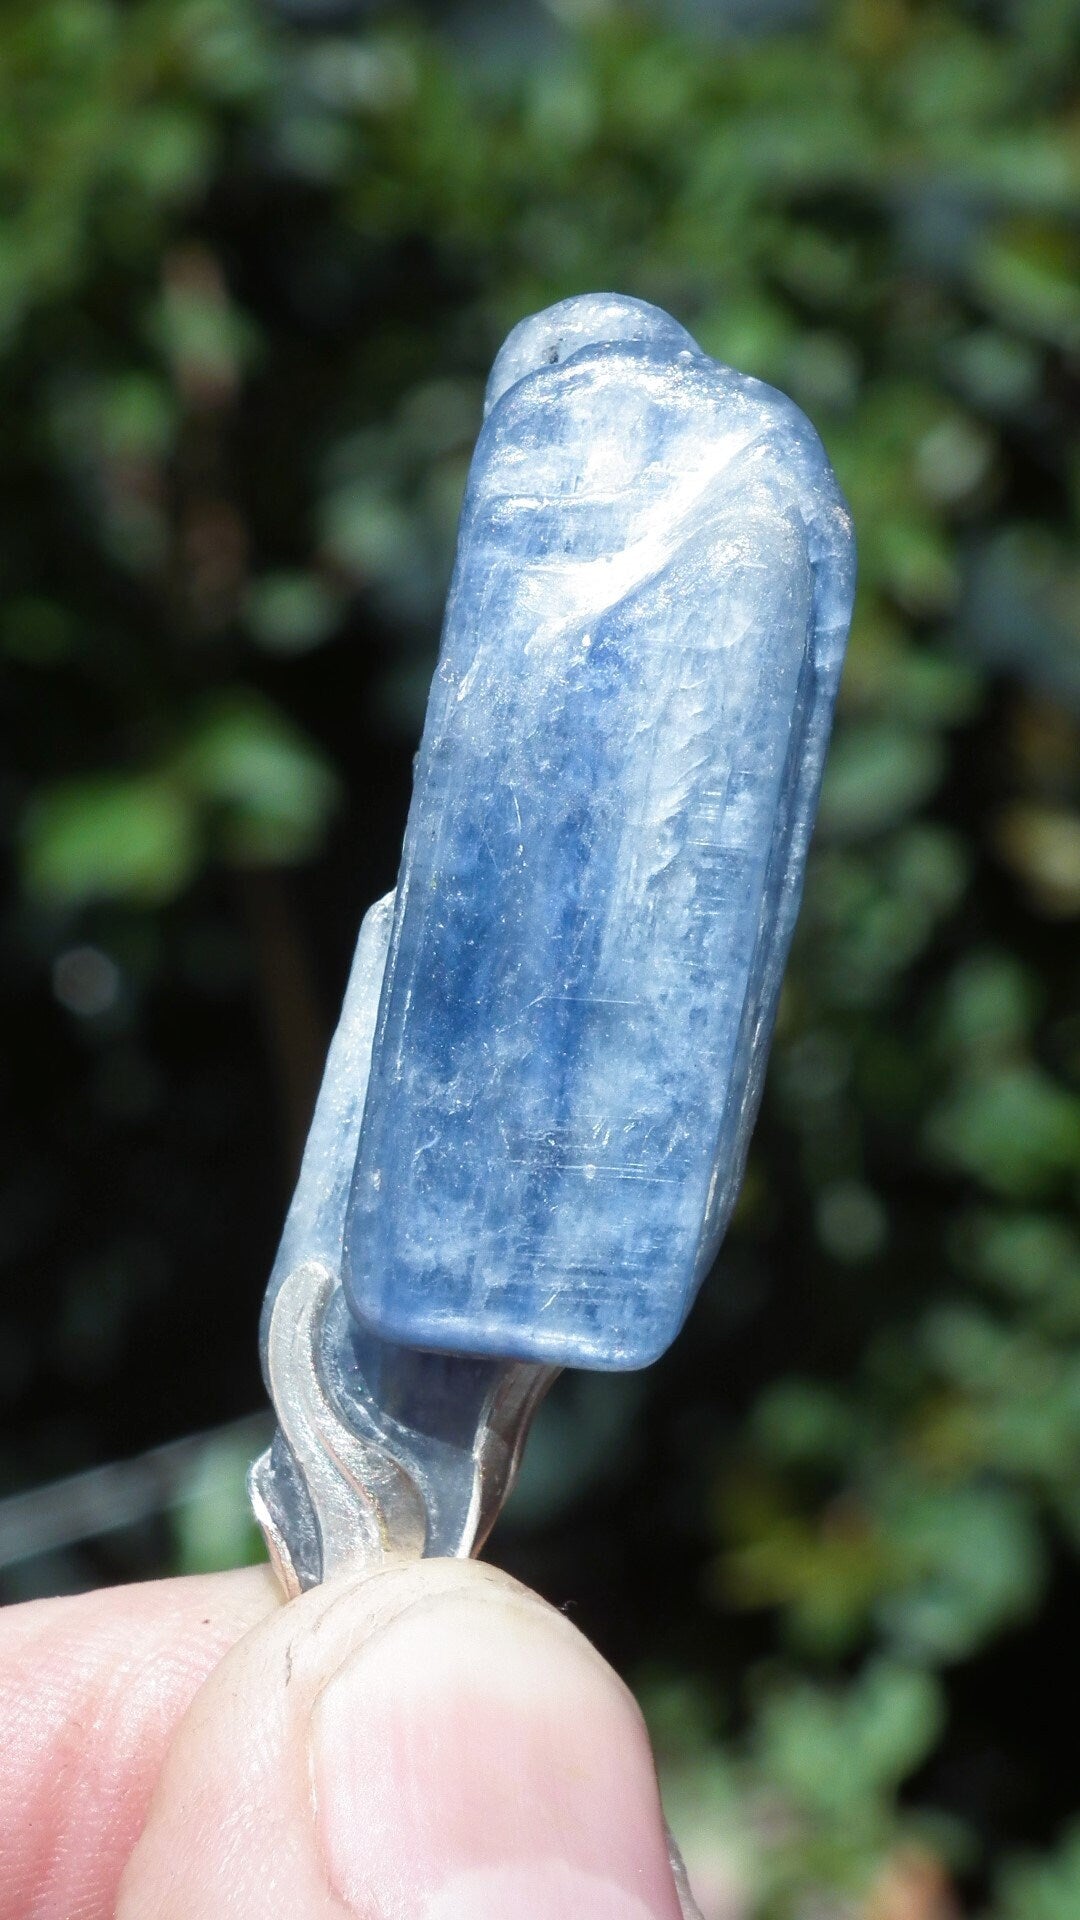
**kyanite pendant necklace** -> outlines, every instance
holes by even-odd
[[[252,1472],[253,1503],[288,1592],[381,1554],[469,1554],[481,1546],[511,1483],[532,1412],[559,1367],[640,1368],[674,1340],[720,1243],[740,1184],[803,877],[851,607],[855,560],[850,519],[815,430],[781,393],[712,361],[668,315],[635,299],[599,294],[567,300],[516,326],[496,359],[467,488],[440,655],[430,695],[397,890],[367,913],[263,1314],[263,1355],[279,1432]]]

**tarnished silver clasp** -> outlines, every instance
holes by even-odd
[[[272,1446],[250,1468],[251,1502],[277,1573],[288,1598],[351,1566],[376,1565],[387,1557],[435,1555],[467,1557],[480,1550],[513,1483],[531,1418],[558,1370],[546,1365],[428,1353],[391,1345],[362,1330],[349,1315],[337,1277],[329,1266],[311,1259],[291,1271],[278,1288],[264,1331],[264,1368],[279,1424]]]

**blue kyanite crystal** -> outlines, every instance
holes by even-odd
[[[851,606],[854,554],[850,521],[820,440],[783,395],[710,360],[669,316],[636,300],[599,295],[566,301],[516,327],[496,360],[464,506],[454,578],[416,775],[345,1234],[345,1284],[352,1311],[374,1332],[413,1346],[622,1369],[652,1361],[673,1338],[716,1251],[739,1186],[797,906]]]

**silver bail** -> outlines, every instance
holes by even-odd
[[[254,1462],[248,1478],[251,1503],[287,1598],[348,1569],[373,1568],[390,1559],[435,1555],[467,1557],[480,1551],[514,1482],[531,1418],[558,1370],[541,1364],[464,1358],[389,1346],[352,1322],[335,1272],[317,1259],[298,1265],[279,1285],[264,1331],[264,1368],[279,1427],[270,1448]]]

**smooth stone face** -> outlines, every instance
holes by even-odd
[[[615,295],[565,301],[514,330],[496,361],[463,509],[455,574],[418,763],[345,1236],[345,1288],[354,1314],[382,1337],[423,1347],[621,1369],[651,1362],[673,1339],[714,1256],[739,1187],[799,897],[851,605],[854,561],[850,520],[817,435],[791,401],[707,358],[666,314]]]

